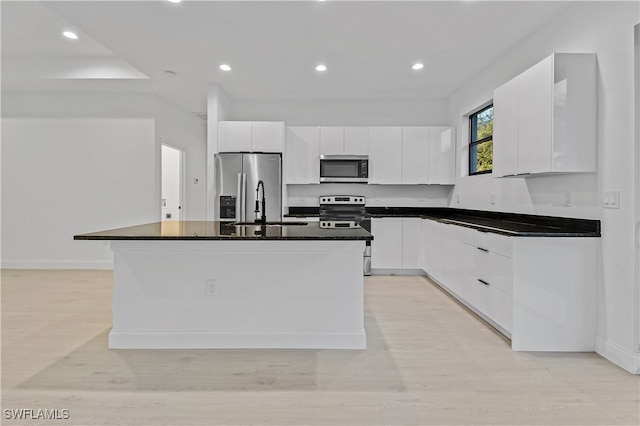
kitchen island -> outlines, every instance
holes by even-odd
[[[109,337],[109,348],[293,348],[366,349],[362,265],[365,242],[374,238],[364,229],[323,229],[316,223],[271,224],[264,227],[252,224],[235,225],[216,221],[179,221],[154,223],[74,236],[74,240],[109,240],[114,254],[113,301],[113,325]]]

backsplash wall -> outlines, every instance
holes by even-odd
[[[447,207],[450,202],[452,186],[436,185],[381,185],[325,183],[312,185],[287,185],[283,199],[285,203],[285,210],[290,206],[318,206],[320,196],[327,195],[361,195],[367,197],[366,206],[397,207]]]

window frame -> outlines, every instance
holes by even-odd
[[[471,176],[481,175],[491,173],[493,172],[493,154],[492,157],[492,166],[491,170],[487,170],[472,172],[472,148],[486,142],[493,141],[493,131],[491,135],[475,141],[472,141],[473,129],[473,117],[478,115],[489,109],[493,108],[493,101],[487,105],[468,115],[469,125],[468,154],[468,175]]]

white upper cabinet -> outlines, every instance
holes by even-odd
[[[402,184],[402,127],[369,127],[369,183],[376,184]]]
[[[284,122],[220,121],[219,124],[219,152],[273,152],[278,153],[283,151],[284,131]]]
[[[369,127],[344,127],[344,146],[343,153],[346,155],[369,155]]]
[[[219,124],[219,152],[250,152],[252,136],[251,122],[233,121],[221,121]]]
[[[252,134],[252,152],[283,152],[284,130],[284,122],[266,122],[262,121],[258,122],[251,122]]]
[[[494,91],[494,176],[582,172],[596,172],[596,54],[553,54],[507,83]]]
[[[336,155],[343,154],[344,150],[344,127],[320,127],[320,155]]]
[[[434,184],[451,185],[455,184],[455,136],[453,127],[429,127],[428,169],[428,184]]]
[[[284,155],[284,162],[285,166],[283,170],[284,176],[284,182],[287,184],[319,184],[319,178],[320,135],[320,127],[288,127]]]
[[[369,143],[368,139],[369,127],[320,127],[320,155],[367,155],[369,151]]]
[[[493,177],[513,176],[517,174],[518,158],[518,95],[519,79],[513,79],[494,90],[494,114],[493,137],[494,142],[493,149]]]
[[[453,127],[404,127],[402,137],[402,184],[441,184],[446,185],[455,183],[455,141]]]
[[[428,163],[429,153],[429,127],[402,127],[402,184],[425,184],[429,183],[429,167]]]

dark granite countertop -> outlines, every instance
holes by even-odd
[[[373,240],[372,234],[361,228],[345,229],[321,229],[318,222],[309,222],[303,225],[299,224],[269,225],[263,229],[259,224],[235,225],[229,222],[211,221],[169,221],[167,222],[158,222],[78,235],[74,235],[74,240],[227,240],[231,241],[242,240],[367,240]]]
[[[492,233],[520,237],[600,237],[600,220],[595,220],[512,213],[460,209],[440,207],[366,207],[367,212],[374,218],[391,217],[412,217],[429,219],[445,223],[468,227]],[[318,207],[303,206],[305,207],[290,207],[288,217],[309,217],[318,215]]]

